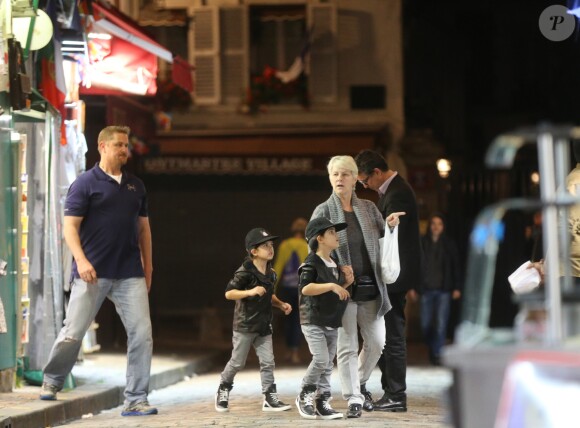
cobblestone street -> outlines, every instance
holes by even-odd
[[[290,411],[275,413],[265,413],[261,411],[262,397],[258,369],[251,367],[239,373],[230,396],[230,411],[224,414],[217,413],[214,408],[213,397],[219,382],[219,371],[214,371],[153,392],[149,395],[150,403],[159,408],[159,415],[146,417],[120,417],[121,407],[109,410],[93,416],[89,415],[81,420],[73,421],[65,425],[69,427],[99,428],[108,427],[188,427],[197,426],[264,427],[336,426],[347,427],[448,427],[445,423],[445,410],[442,401],[442,394],[451,381],[451,374],[447,369],[416,366],[408,369],[408,403],[409,411],[405,413],[365,412],[361,419],[347,419],[328,421],[318,420],[314,421],[302,419],[296,410],[294,402],[305,367],[286,367],[277,369],[275,373],[278,390],[281,400],[293,404]],[[346,402],[341,398],[339,376],[333,373],[333,407],[341,411],[346,411]],[[367,386],[376,398],[380,397],[380,372],[377,368]]]

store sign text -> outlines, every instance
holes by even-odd
[[[307,157],[156,157],[143,159],[144,172],[150,174],[298,174],[313,173],[314,163],[313,158]]]

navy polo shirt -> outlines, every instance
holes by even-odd
[[[148,217],[145,186],[142,181],[133,175],[123,171],[120,184],[104,172],[97,163],[93,168],[80,175],[71,185],[66,198],[64,216],[84,217],[80,227],[80,239],[82,248],[87,258],[95,269],[98,278],[111,279],[123,279],[144,276],[138,237],[138,217]],[[75,278],[79,278],[76,263],[73,260],[72,272]]]

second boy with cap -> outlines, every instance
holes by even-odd
[[[338,232],[346,228],[348,223],[333,223],[326,218],[320,217],[310,221],[306,229],[306,238],[312,251],[299,269],[299,302],[301,327],[312,355],[312,360],[302,381],[300,394],[296,399],[296,405],[301,416],[307,419],[331,419],[342,418],[343,414],[335,411],[330,405],[331,396],[330,378],[337,349],[338,328],[342,326],[342,318],[350,295],[346,289],[355,281],[351,270],[342,270],[330,254],[339,247]]]
[[[236,301],[233,323],[233,348],[231,358],[221,374],[221,380],[215,399],[215,407],[218,412],[229,412],[229,392],[233,387],[233,380],[238,371],[244,368],[249,350],[253,346],[259,359],[262,391],[265,396],[262,411],[280,411],[289,410],[291,406],[282,402],[278,398],[273,371],[275,366],[272,342],[272,306],[277,307],[287,315],[292,311],[292,307],[278,299],[273,292],[277,276],[270,265],[274,255],[273,241],[279,239],[262,228],[254,228],[245,236],[245,248],[249,256],[237,270],[227,286],[225,295],[226,299]]]

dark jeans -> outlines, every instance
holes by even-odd
[[[451,293],[439,290],[426,290],[421,297],[421,325],[425,341],[428,347],[431,358],[439,358],[442,348],[445,343],[451,302]]]
[[[378,363],[380,369],[382,373],[381,380],[382,388],[389,398],[397,401],[406,400],[406,381],[407,351],[405,331],[406,320],[405,316],[406,292],[401,292],[397,293],[389,293],[389,298],[393,308],[385,315],[386,337],[386,343]]]
[[[298,287],[286,287],[282,286],[280,294],[281,294],[280,299],[285,302],[288,303],[292,306],[292,311],[289,315],[285,317],[285,336],[286,346],[289,348],[299,348],[303,336],[300,323],[300,314],[298,296]]]

